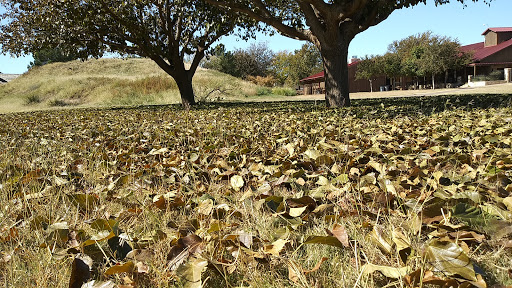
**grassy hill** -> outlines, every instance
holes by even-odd
[[[41,110],[67,106],[72,107],[93,107],[180,103],[180,96],[175,81],[150,60],[146,59],[95,59],[87,61],[75,61],[64,63],[56,63],[34,68],[10,83],[0,86],[0,112]],[[223,99],[232,101],[247,100],[262,94],[261,91],[268,91],[256,85],[216,71],[204,69],[199,69],[194,78],[194,88],[199,101],[204,101],[207,95],[210,100]]]

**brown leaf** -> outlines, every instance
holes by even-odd
[[[315,267],[310,270],[305,270],[304,273],[307,274],[314,272],[320,269],[321,265],[326,261],[329,259],[327,257],[323,257],[315,266]]]
[[[479,243],[481,243],[486,238],[485,235],[479,234],[473,231],[456,231],[458,232],[454,232],[447,234],[454,239],[456,239],[462,241],[475,241]]]
[[[332,236],[309,236],[304,243],[305,244],[322,244],[341,248],[345,247],[343,245],[336,237]]]
[[[404,280],[408,287],[417,287],[421,284],[419,283],[435,285],[443,287],[458,287],[458,282],[453,279],[445,279],[435,276],[433,272],[429,270],[425,271],[419,269],[405,276]],[[423,279],[421,278],[423,275]]]
[[[75,258],[72,264],[72,268],[69,286],[69,288],[81,288],[83,284],[84,284],[89,280],[91,276],[91,272],[93,261],[90,257],[84,254],[78,254]]]
[[[486,288],[488,287],[487,284],[483,278],[480,274],[478,274],[476,275],[477,279],[476,281],[468,281],[463,283],[458,287],[461,288]]]
[[[152,259],[155,255],[156,254],[152,251],[147,249],[135,249],[131,251],[126,255],[127,260],[128,259],[130,259],[138,261],[148,261]]]
[[[288,276],[289,280],[297,284],[301,283],[300,282],[300,276],[304,276],[301,274],[300,268],[297,263],[293,262],[294,261],[289,261],[288,264]]]
[[[347,248],[351,245],[349,243],[349,239],[348,235],[344,226],[338,224],[334,224],[333,228],[334,229],[326,231],[329,232],[327,233],[337,238],[343,246]]]
[[[168,265],[171,270],[175,270],[187,259],[189,255],[198,253],[197,254],[201,253],[202,249],[202,239],[198,236],[194,234],[191,234],[187,236],[179,239],[176,245],[173,246],[166,259],[170,261]]]
[[[136,269],[137,273],[141,274],[145,274],[149,273],[149,266],[146,264],[142,262],[138,262],[135,266],[136,266],[137,270]]]
[[[1,243],[2,242],[9,242],[15,240],[18,236],[18,232],[16,228],[17,227],[12,227],[7,230],[9,231],[3,231],[2,230],[2,234],[4,234],[4,232],[6,232],[7,235],[5,236],[0,236]]]
[[[102,282],[97,282],[94,280],[84,284],[81,288],[112,288],[116,287],[121,288],[127,288],[123,286],[118,286],[114,283],[112,281]],[[129,287],[132,288],[133,286]]]

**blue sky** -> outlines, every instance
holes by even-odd
[[[395,40],[399,40],[409,36],[430,30],[436,34],[447,36],[457,39],[463,45],[484,41],[482,34],[488,27],[512,27],[512,19],[510,15],[512,8],[512,0],[492,0],[490,7],[481,0],[476,3],[469,1],[465,9],[461,3],[452,0],[452,3],[435,7],[433,0],[429,0],[427,5],[420,4],[414,7],[395,11],[388,19],[376,26],[372,27],[356,36],[349,48],[349,55],[361,57],[368,55],[385,53],[389,44]],[[247,42],[238,40],[234,37],[226,37],[221,39],[219,43],[224,43],[229,51],[238,48],[245,48],[255,42],[266,42],[271,49],[275,51],[299,49],[305,43],[277,35],[273,36],[259,35],[256,39]],[[27,66],[32,59],[31,57],[13,58],[8,55],[0,55],[0,73],[22,73],[27,70]],[[4,9],[0,8],[0,12]]]

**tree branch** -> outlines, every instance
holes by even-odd
[[[295,39],[300,40],[306,40],[311,41],[311,36],[308,30],[293,27],[283,24],[282,19],[270,14],[266,15],[254,11],[250,8],[246,6],[236,3],[230,1],[216,0],[204,0],[209,4],[220,7],[229,8],[233,12],[239,12],[245,14],[254,20],[262,22],[267,24],[273,27],[285,36]],[[255,0],[257,5],[263,5],[263,3],[259,0]],[[268,13],[269,11],[265,9]]]

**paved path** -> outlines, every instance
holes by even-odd
[[[478,94],[508,94],[512,95],[512,83],[508,83],[506,84],[499,84],[480,87],[472,87],[443,89],[429,90],[402,90],[379,92],[372,92],[374,93],[367,92],[351,93],[350,95],[351,99],[383,98],[394,97],[403,97],[426,96],[451,95]],[[293,96],[294,100],[325,100],[325,94],[318,94],[316,95],[301,95]]]

